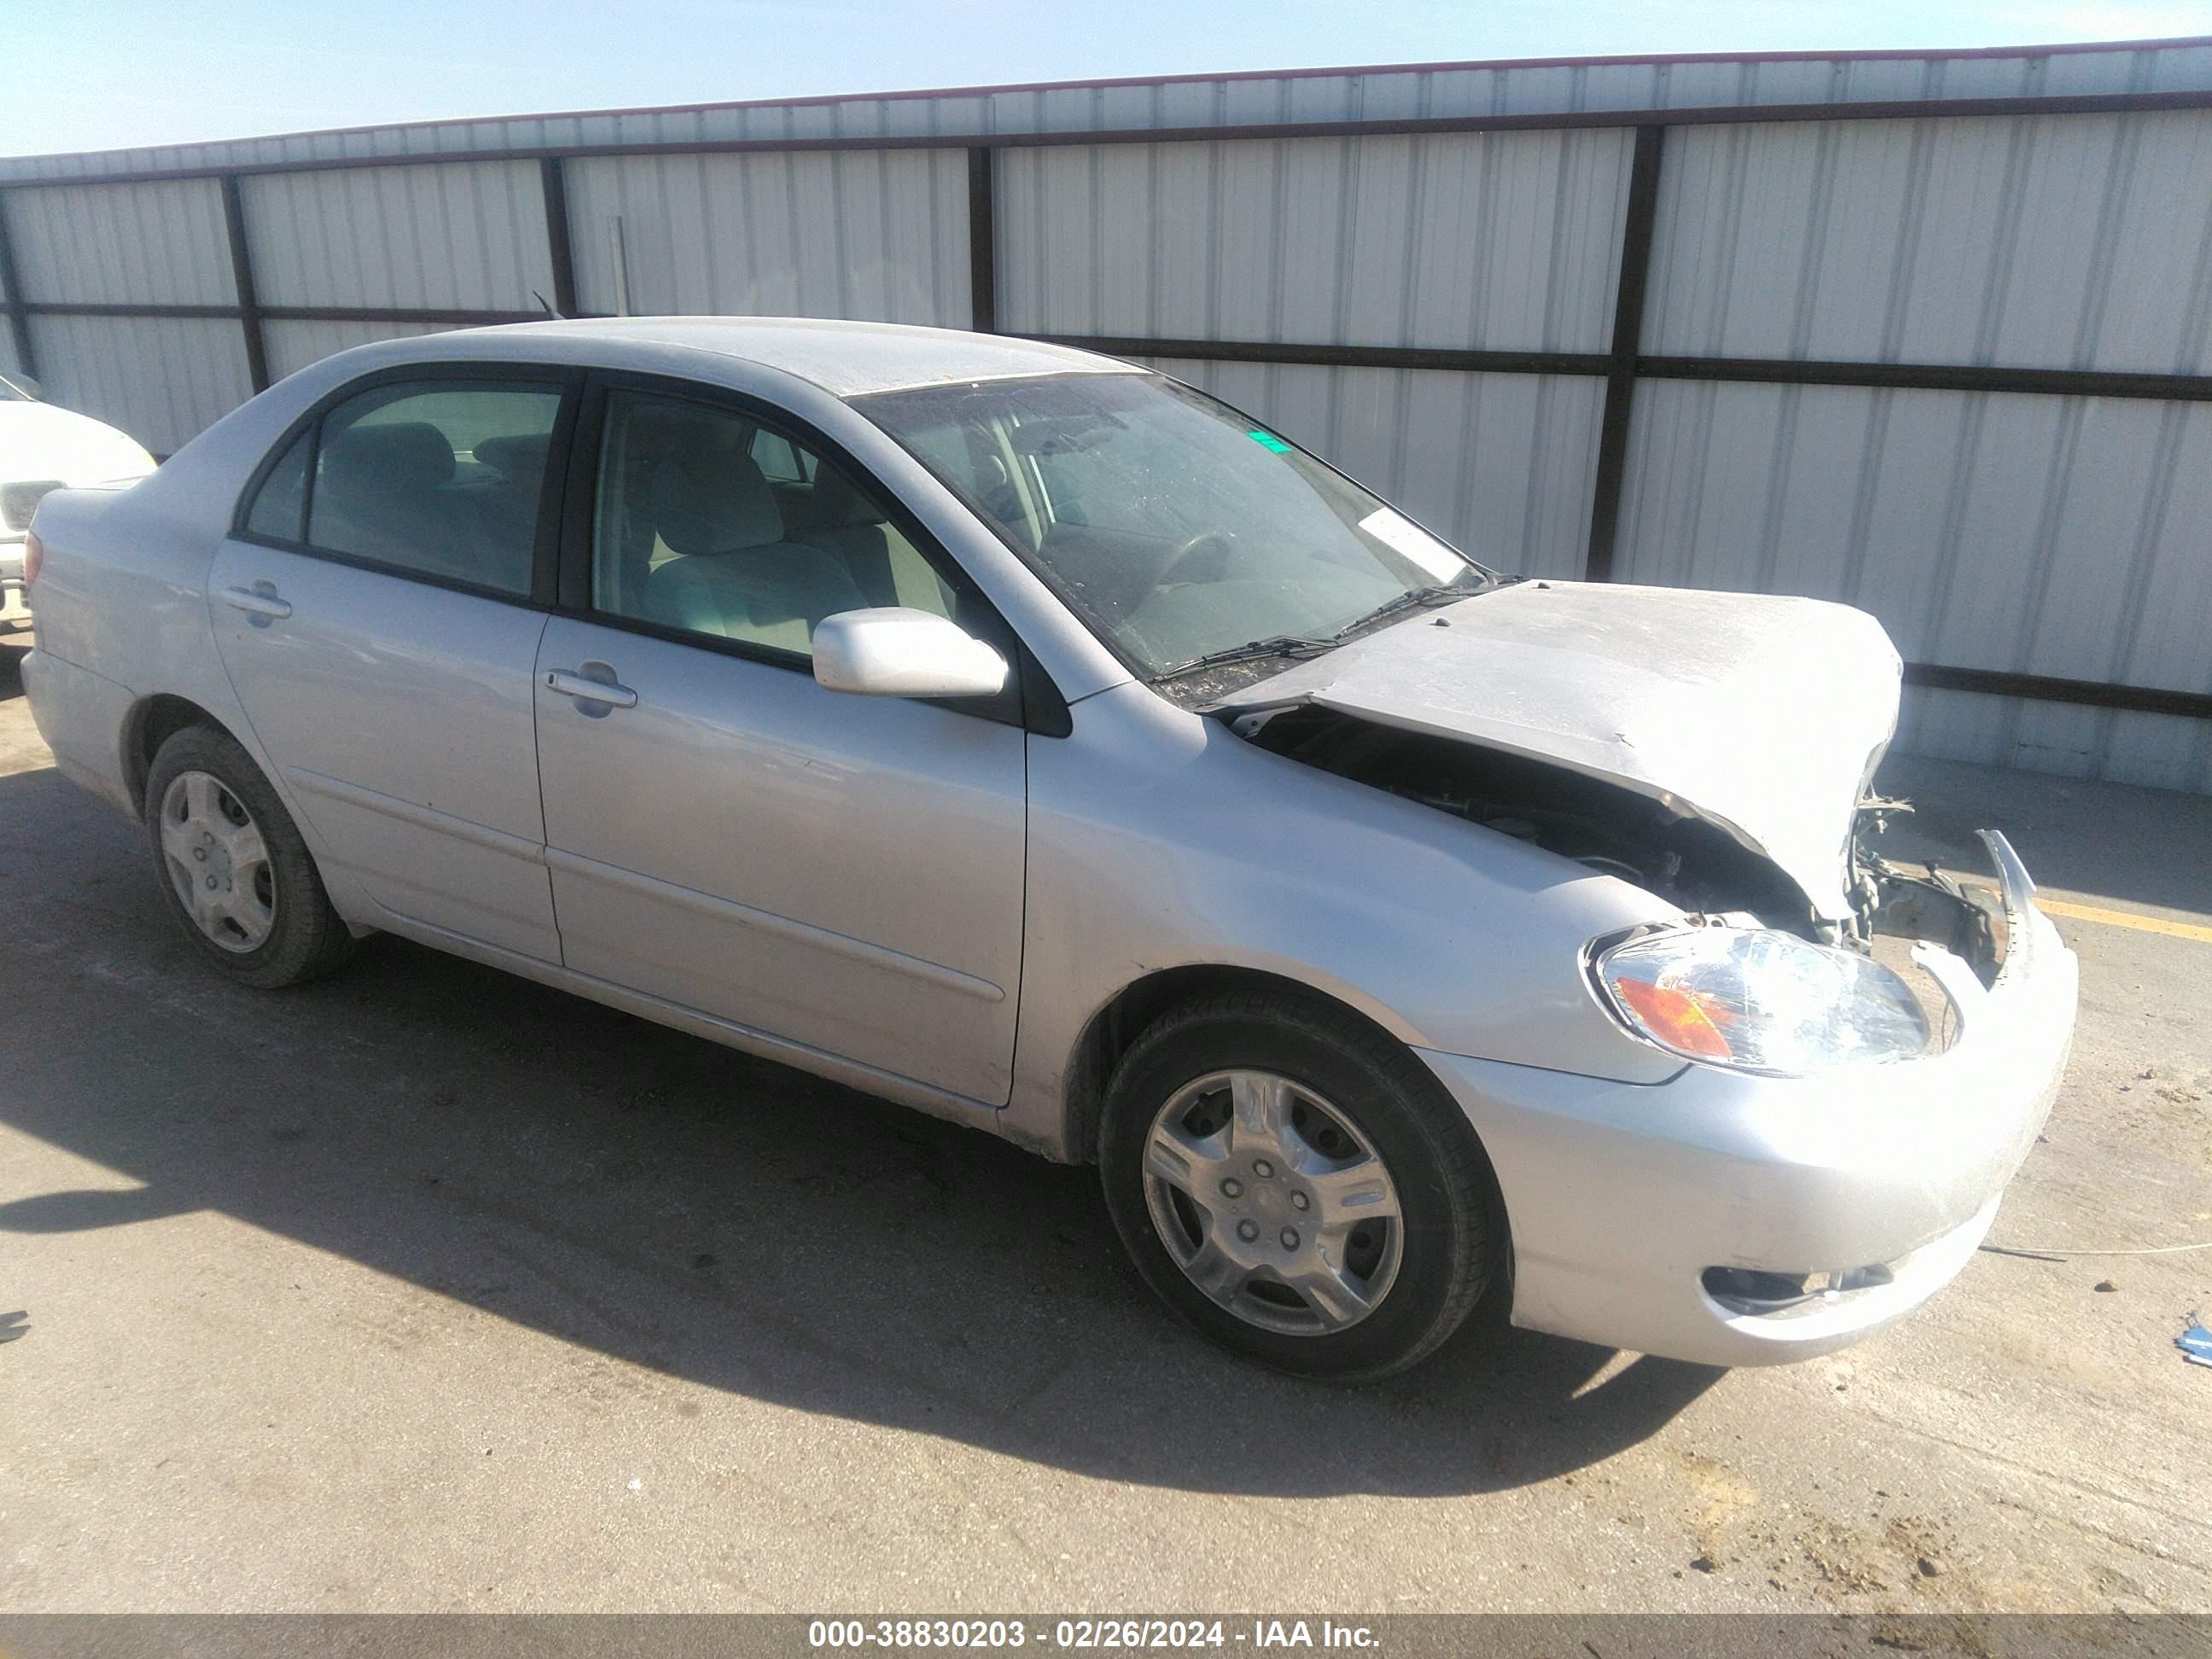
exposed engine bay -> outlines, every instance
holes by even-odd
[[[1374,722],[1312,705],[1234,715],[1231,727],[1261,748],[1453,815],[1623,879],[1714,924],[1765,927],[1824,944],[1873,951],[1878,939],[1926,940],[1963,959],[1985,986],[1996,979],[2002,917],[1937,871],[1890,861],[1872,848],[1893,817],[1911,811],[1907,803],[1870,798],[1862,803],[1850,845],[1847,884],[1855,914],[1844,923],[1820,916],[1797,884],[1771,861],[1719,824],[1682,805],[1543,760]]]

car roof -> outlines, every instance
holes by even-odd
[[[1061,374],[1131,372],[1133,366],[1071,348],[1012,337],[896,324],[805,318],[671,316],[543,321],[467,331],[467,335],[487,340],[528,337],[537,356],[550,340],[574,342],[580,362],[594,355],[592,348],[668,347],[717,353],[787,373],[842,398],[940,383]],[[430,339],[452,343],[458,336],[447,334],[420,341],[431,350]]]

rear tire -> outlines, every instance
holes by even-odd
[[[1101,1180],[1115,1225],[1142,1278],[1179,1315],[1224,1346],[1280,1370],[1346,1382],[1376,1379],[1414,1365],[1451,1335],[1504,1267],[1505,1231],[1494,1177],[1474,1132],[1447,1094],[1403,1044],[1314,999],[1263,992],[1216,995],[1167,1015],[1143,1033],[1119,1063],[1109,1084],[1100,1136]]]
[[[178,731],[163,743],[149,771],[143,819],[159,885],[170,910],[202,956],[233,980],[258,988],[276,988],[309,981],[331,970],[350,955],[355,940],[331,906],[305,841],[266,778],[236,740],[214,728],[199,725]]]

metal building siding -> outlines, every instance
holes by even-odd
[[[1571,577],[1581,574],[1589,509],[1588,482],[1596,448],[1603,385],[1588,378],[1151,359],[1147,364],[1210,392],[1311,449],[1483,562],[1530,574]]]
[[[532,290],[550,295],[552,281],[539,169],[533,162],[488,162],[264,175],[241,180],[249,246],[260,301],[267,306],[527,310],[534,308]]]
[[[384,339],[420,337],[446,331],[439,325],[416,323],[277,319],[263,324],[269,370],[273,382],[337,352]]]
[[[0,373],[19,373],[23,368],[15,349],[15,329],[10,318],[8,325],[0,325]],[[10,301],[15,297],[9,289],[3,271],[0,271],[0,301]],[[0,196],[0,213],[4,213],[5,198]],[[4,232],[4,227],[0,227],[0,232]]]
[[[842,317],[963,328],[971,322],[966,157],[958,151],[904,149],[592,158],[568,163],[567,195],[580,304],[588,310],[613,312],[616,296],[611,224],[619,216],[626,249],[630,309],[635,314],[724,313]]]
[[[1001,155],[997,193],[1000,326],[1019,332],[1340,343],[1600,351],[1607,344],[1631,134],[1615,129],[1017,149]]]
[[[208,179],[170,182],[10,190],[0,199],[26,300],[108,304],[229,305],[237,297],[218,184]]]
[[[1893,748],[1900,752],[2201,793],[2212,793],[2212,723],[2170,715],[2026,702],[1943,690],[1907,688]]]
[[[1665,131],[1641,351],[1647,355],[2212,374],[2212,112],[1949,115],[1955,100],[2212,90],[2212,44],[1991,53],[1478,64],[995,89],[447,123],[0,162],[1,198],[33,301],[155,305],[231,301],[219,189],[209,180],[24,189],[21,183],[171,167],[307,164],[487,151],[774,141],[799,149],[756,155],[571,156],[562,164],[580,307],[614,308],[609,224],[623,222],[631,310],[790,312],[965,325],[971,297],[967,142],[994,149],[998,325],[1010,331],[1338,348],[1607,351],[1632,128],[1190,139],[1191,129],[1438,118],[1717,111]],[[1621,579],[1823,594],[1873,609],[1916,661],[2128,686],[2212,693],[2212,404],[1662,379],[1635,381],[1613,573]],[[1604,379],[1266,362],[1166,363],[1309,444],[1483,558],[1540,574],[1579,575],[1590,535]],[[246,178],[240,184],[263,307],[526,311],[554,289],[538,161],[489,160]],[[166,450],[246,394],[242,344],[253,322],[32,315],[24,320],[50,386]],[[2212,792],[2212,721],[1917,688],[1907,696],[1900,747]],[[263,319],[258,324],[275,374],[367,339],[433,331],[441,322]],[[1763,107],[1869,102],[1926,106],[1905,118],[1741,120]],[[811,150],[883,138],[933,147]]]
[[[46,395],[51,401],[117,426],[157,456],[171,453],[252,394],[243,338],[235,322],[216,319],[58,315],[32,318],[33,345]]]
[[[2027,48],[1996,54],[1613,62],[1390,67],[1310,74],[1202,77],[1123,84],[963,89],[922,94],[735,104],[689,109],[530,116],[379,127],[87,154],[0,159],[0,180],[58,180],[171,167],[285,164],[368,157],[617,143],[939,135],[957,138],[1097,130],[1133,131],[1227,124],[1690,109],[1717,106],[2173,91],[2212,87],[2212,46],[2188,45],[2051,51]]]
[[[1644,349],[1656,355],[1760,356],[2199,374],[2212,362],[2212,125],[2194,111],[2160,113],[1732,125],[1679,130],[1669,134],[1645,319]],[[2190,296],[2177,305],[2177,276]]]
[[[1639,387],[1628,462],[1619,572],[1625,580],[1802,593],[1859,605],[1880,617],[1907,659],[2064,678],[2212,692],[2212,567],[2203,527],[2212,521],[2212,405],[2112,398],[1654,381]],[[2050,759],[2010,753],[2020,740],[1998,716],[1976,714],[1973,704],[1999,701],[1952,692],[1936,701],[1922,726],[1941,751],[1999,744],[2012,761]],[[2204,724],[2130,714],[2125,721],[2143,755],[2112,763],[2169,774],[2196,762],[2167,755],[2162,729]],[[2088,744],[2116,723],[2107,713],[2037,710],[2029,726],[2048,732],[2072,720]]]

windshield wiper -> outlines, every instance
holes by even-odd
[[[1477,579],[1471,583],[1461,578],[1405,591],[1325,637],[1276,635],[1226,648],[1170,666],[1152,677],[1150,683],[1159,684],[1208,668],[1271,657],[1302,657],[1333,650],[1356,632],[1403,611],[1444,599],[1468,596],[1505,580],[1473,566],[1468,572]]]
[[[1273,657],[1295,657],[1333,649],[1336,641],[1333,638],[1315,638],[1285,635],[1270,636],[1219,650],[1170,666],[1152,677],[1151,684],[1159,684],[1201,670],[1225,665]]]
[[[1390,616],[1443,599],[1463,597],[1480,591],[1490,583],[1486,577],[1470,584],[1459,577],[1447,582],[1427,585],[1406,591],[1352,621],[1330,636],[1332,642],[1341,642],[1349,635]]]

